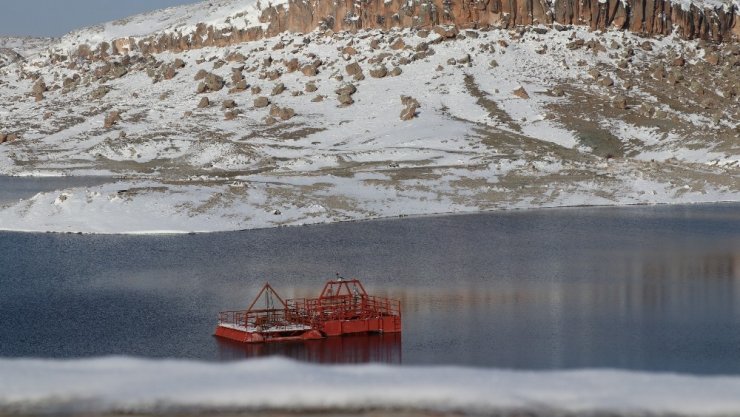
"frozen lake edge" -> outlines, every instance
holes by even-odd
[[[718,415],[740,415],[740,377],[718,376],[713,377],[613,370],[519,371],[457,367],[399,367],[380,365],[318,366],[276,358],[218,364],[177,360],[148,360],[120,357],[64,361],[31,359],[0,359],[0,415],[55,414],[143,414],[238,413],[353,413],[358,411],[375,415],[415,412],[435,414],[506,415],[673,415],[711,416]]]

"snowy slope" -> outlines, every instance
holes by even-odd
[[[41,58],[0,68],[0,95],[9,99],[0,109],[0,135],[14,139],[0,144],[0,175],[90,175],[123,178],[105,185],[48,192],[0,208],[0,230],[153,233],[227,230],[439,213],[583,205],[644,204],[737,201],[740,197],[740,74],[736,71],[740,48],[732,44],[715,45],[668,36],[652,40],[622,31],[593,32],[583,27],[463,30],[450,36],[430,30],[288,33],[258,41],[147,55],[137,51],[103,60],[54,62]],[[61,42],[70,48],[83,40],[194,30],[196,23],[245,27],[256,24],[258,2],[225,0],[171,8],[75,32]],[[411,96],[420,106],[409,120],[402,120],[403,96]],[[210,92],[201,90],[204,75],[224,80]],[[348,103],[338,92],[350,84],[356,89]],[[256,106],[258,98],[270,102],[266,107]]]
[[[49,50],[59,40],[52,38],[14,37],[0,37],[0,68],[23,59],[31,58]]]
[[[108,42],[121,38],[140,38],[162,33],[175,33],[188,34],[194,32],[198,24],[204,24],[218,29],[225,28],[241,29],[262,25],[259,21],[260,12],[258,0],[206,0],[190,4],[158,10],[74,31],[63,37],[57,48],[66,51],[72,50],[80,44],[96,45],[104,41]],[[276,0],[268,3],[274,6],[287,2],[287,0]]]
[[[556,206],[731,201],[740,199],[740,155],[734,131],[740,118],[736,97],[722,101],[722,107],[706,109],[690,103],[717,94],[705,90],[697,100],[662,104],[667,84],[651,77],[649,67],[660,57],[680,53],[692,62],[683,72],[686,81],[675,86],[675,94],[688,95],[687,81],[712,77],[714,84],[730,83],[718,67],[707,67],[696,43],[673,38],[651,41],[652,51],[636,47],[645,40],[622,32],[594,33],[577,28],[562,32],[470,31],[466,39],[442,42],[437,34],[408,30],[387,33],[287,35],[223,48],[211,47],[178,54],[162,53],[150,58],[133,55],[126,74],[118,78],[94,75],[105,63],[88,63],[74,70],[58,65],[20,67],[44,78],[49,89],[39,103],[29,96],[35,81],[18,77],[15,65],[0,81],[0,93],[14,98],[13,105],[0,110],[0,124],[22,130],[21,140],[0,145],[0,172],[12,175],[107,175],[127,178],[107,185],[43,193],[0,209],[0,229],[138,233],[230,230],[422,214]],[[203,70],[223,77],[227,85],[220,90],[197,95],[195,76]],[[259,96],[296,112],[290,120],[270,119],[270,107],[256,108],[253,101]],[[401,95],[413,96],[421,105],[416,118],[401,121]],[[336,90],[350,82],[357,87],[352,106],[340,106]],[[320,61],[316,76],[287,68],[294,57],[300,67]],[[598,53],[588,48],[569,49],[573,39],[609,47]],[[184,61],[171,80],[157,75],[177,59]],[[632,104],[625,110],[613,109],[612,100],[623,93]],[[353,80],[346,67],[354,62],[362,68],[364,79]],[[376,78],[370,73],[382,65],[401,74]],[[233,92],[235,69],[249,88]],[[599,69],[599,81],[611,76],[614,86],[599,85],[589,71]],[[122,119],[107,129],[103,121],[114,110]],[[237,113],[229,121],[223,104],[233,99]],[[628,48],[633,50],[627,70],[617,68]],[[66,89],[53,89],[75,75],[80,79]],[[407,47],[396,51],[390,44],[401,38]],[[523,99],[512,93],[523,86],[530,98]],[[100,99],[90,99],[102,87],[109,91]],[[356,55],[344,53],[350,43]],[[281,83],[286,91],[272,94]],[[198,107],[205,96],[210,105]],[[562,87],[563,96],[552,93]]]
[[[468,415],[496,415],[503,413],[534,415],[695,416],[725,416],[740,415],[740,377],[710,377],[603,370],[532,372],[446,367],[394,367],[375,365],[329,367],[303,364],[281,359],[268,359],[218,364],[177,361],[154,361],[123,358],[100,359],[67,361],[35,360],[0,360],[0,413],[152,413],[243,410],[307,412],[387,410],[426,411],[436,413],[464,413]]]

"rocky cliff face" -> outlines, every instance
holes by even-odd
[[[88,57],[105,57],[134,50],[144,53],[175,52],[211,46],[225,46],[276,35],[284,31],[307,33],[317,29],[340,31],[356,31],[361,29],[450,26],[461,28],[480,28],[491,27],[510,28],[520,25],[572,25],[587,26],[594,30],[619,29],[652,36],[672,34],[675,30],[682,38],[722,42],[737,41],[740,36],[740,11],[736,2],[712,6],[702,3],[681,4],[670,0],[352,0],[290,0],[285,4],[263,8],[260,20],[264,25],[240,29],[222,25],[217,27],[200,23],[192,33],[175,32],[138,38],[121,38],[95,45],[81,44],[75,54]]]
[[[683,37],[705,39],[720,42],[736,38],[740,33],[736,6],[702,9],[692,4],[685,10],[677,3],[666,0],[443,0],[364,0],[360,2],[313,0],[306,2],[299,0],[291,0],[288,7],[264,12],[270,24],[270,32],[276,33],[285,30],[307,32],[319,26],[335,30],[354,30],[366,28],[414,27],[436,25],[450,25],[472,28],[490,25],[508,28],[518,25],[535,25],[539,24],[586,25],[595,30],[613,28],[651,35],[669,35],[675,26]]]

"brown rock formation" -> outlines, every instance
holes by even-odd
[[[508,28],[517,25],[551,24],[556,22],[565,25],[587,25],[594,29],[618,28],[648,34],[670,34],[675,25],[681,35],[687,38],[699,38],[717,41],[727,41],[740,35],[738,20],[738,10],[734,7],[701,10],[692,5],[687,11],[667,0],[607,0],[603,3],[597,0],[423,0],[416,2],[401,0],[365,2],[357,3],[348,1],[328,2],[324,0],[312,0],[307,2],[291,0],[287,8],[281,6],[264,11],[262,21],[271,23],[266,34],[273,35],[285,30],[301,32],[308,32],[317,27],[335,30],[354,30],[365,28],[420,27],[442,25],[449,25],[461,28],[472,28],[490,25]],[[446,37],[456,36],[455,32]]]
[[[519,25],[535,25],[539,24],[584,25],[601,30],[612,28],[650,35],[668,35],[675,30],[686,39],[698,38],[718,42],[736,41],[740,36],[740,10],[735,6],[701,9],[694,5],[685,10],[679,5],[668,0],[586,0],[421,0],[412,3],[405,0],[364,1],[290,0],[287,5],[273,6],[263,9],[260,21],[267,24],[267,30],[257,27],[243,29],[225,28],[219,29],[199,23],[194,32],[161,34],[143,38],[120,38],[96,46],[80,45],[74,55],[85,58],[100,59],[136,50],[146,54],[168,51],[177,52],[211,46],[226,46],[255,40],[287,31],[306,33],[318,28],[335,32],[343,30],[352,31],[363,29],[404,27],[429,28],[446,39],[458,36],[458,28],[479,28],[491,26],[509,28]],[[393,48],[403,48],[400,43]]]
[[[112,127],[118,123],[121,119],[120,113],[117,111],[112,111],[106,115],[104,122],[104,128],[108,129]]]
[[[400,114],[400,119],[404,121],[410,120],[417,116],[417,111],[420,107],[419,102],[415,99],[409,96],[401,95],[401,101],[404,108]]]

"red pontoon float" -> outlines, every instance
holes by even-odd
[[[309,340],[332,336],[361,333],[394,333],[401,332],[401,310],[400,301],[386,298],[368,295],[358,279],[344,280],[340,278],[326,283],[318,298],[283,300],[267,282],[247,310],[220,312],[215,334],[217,336],[245,343],[257,343],[296,340]],[[264,300],[264,307],[256,307],[259,300]]]

